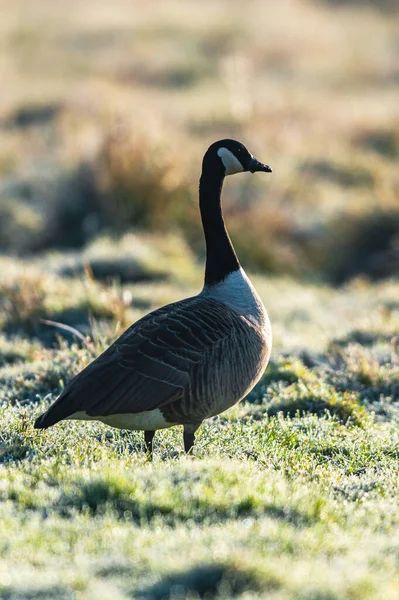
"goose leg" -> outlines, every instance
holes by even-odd
[[[155,433],[155,431],[145,431],[144,433],[146,448],[148,453],[152,456],[153,448],[153,440]]]
[[[200,425],[196,425],[184,426],[184,436],[183,434],[184,441],[184,448],[186,453],[190,453],[192,449],[195,442],[195,433],[197,429],[198,429]]]

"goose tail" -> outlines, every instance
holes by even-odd
[[[59,420],[52,418],[51,412],[49,415],[49,411],[47,411],[37,418],[34,424],[34,428],[37,429],[46,429],[54,424]]]
[[[70,403],[64,401],[66,396],[70,397],[67,388],[59,397],[54,404],[51,405],[46,412],[45,412],[37,418],[34,424],[34,429],[46,429],[71,415],[74,411]]]

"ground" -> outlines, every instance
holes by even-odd
[[[251,597],[321,599],[397,599],[399,592],[399,489],[398,484],[399,422],[399,325],[398,282],[372,284],[359,280],[338,291],[322,285],[301,284],[289,279],[254,276],[254,281],[269,310],[275,333],[274,352],[265,375],[248,398],[222,415],[204,423],[198,434],[194,456],[183,454],[181,427],[157,433],[153,462],[144,453],[143,433],[112,430],[100,424],[64,422],[46,431],[33,430],[34,418],[49,405],[70,378],[115,337],[123,322],[133,320],[149,309],[194,292],[201,282],[163,281],[107,285],[96,282],[89,273],[74,278],[48,271],[49,258],[30,267],[13,259],[3,259],[1,266],[7,283],[3,285],[0,317],[4,332],[0,339],[0,459],[1,537],[0,598],[125,598],[206,597]],[[40,318],[70,323],[89,336],[85,342],[63,330],[41,323]]]

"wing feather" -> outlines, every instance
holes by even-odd
[[[38,421],[38,426],[47,427],[79,411],[84,411],[91,416],[107,416],[112,414],[144,412],[162,407],[184,397],[184,392],[190,384],[190,374],[195,366],[216,343],[230,336],[236,325],[238,316],[226,306],[214,300],[196,296],[161,308],[147,315],[131,326],[102,354],[72,380],[58,399]]]

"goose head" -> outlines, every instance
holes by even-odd
[[[235,140],[229,139],[224,139],[216,142],[210,146],[205,154],[203,162],[203,169],[207,168],[218,171],[223,176],[231,175],[242,172],[273,172],[271,167],[258,161],[247,149],[243,144]]]

